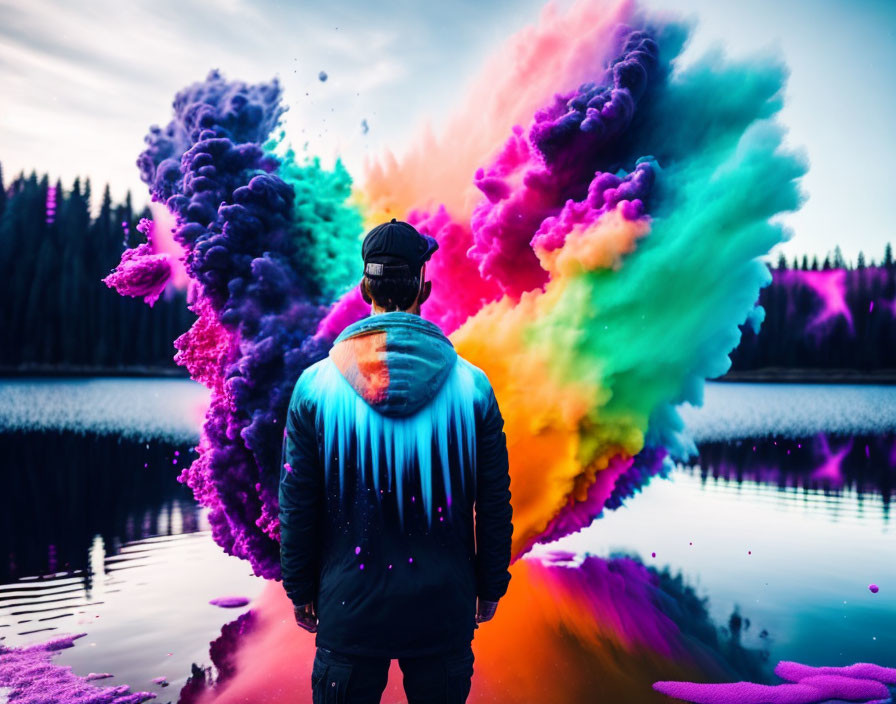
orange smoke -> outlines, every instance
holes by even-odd
[[[580,83],[593,79],[611,57],[612,43],[605,40],[614,27],[633,13],[632,0],[613,0],[597,2],[587,0],[575,3],[567,12],[561,14],[552,3],[545,7],[537,23],[515,34],[487,61],[444,129],[437,137],[427,129],[414,141],[405,156],[399,159],[390,153],[367,165],[363,188],[367,221],[374,223],[405,216],[411,209],[431,211],[442,203],[456,220],[467,221],[481,195],[473,185],[473,175],[478,167],[489,161],[506,140],[513,126],[529,124],[535,111],[549,103],[554,94],[577,88]]]
[[[575,306],[586,314],[599,302],[569,301],[577,295],[568,285],[586,271],[614,266],[623,255],[633,250],[637,239],[645,235],[650,225],[643,220],[629,221],[613,210],[591,226],[570,233],[563,249],[537,253],[552,277],[544,289],[524,293],[518,303],[507,297],[488,305],[450,336],[459,354],[488,374],[504,415],[510,465],[514,531],[513,552],[515,558],[527,550],[570,498],[581,501],[598,472],[607,469],[613,456],[634,456],[643,446],[643,430],[630,419],[595,423],[599,410],[610,398],[610,390],[602,386],[599,369],[589,378],[567,378],[566,373],[580,328],[565,326],[532,334],[532,321],[544,320],[559,306]],[[590,429],[585,441],[582,430],[585,423]]]

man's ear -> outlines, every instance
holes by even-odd
[[[423,286],[421,293],[418,299],[418,305],[424,303],[429,297],[431,293],[432,287],[432,281],[426,281]]]
[[[360,290],[362,297],[366,304],[372,305],[373,301],[368,289],[367,285],[368,283],[366,277],[363,277],[359,285]]]

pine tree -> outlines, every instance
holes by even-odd
[[[839,269],[846,268],[847,266],[843,256],[842,251],[839,245],[837,245],[834,250],[833,263],[833,268],[837,268]]]
[[[0,164],[0,220],[2,220],[3,212],[4,212],[7,200],[7,196],[4,184],[3,177],[2,164]]]
[[[888,268],[892,268],[894,263],[893,255],[892,250],[891,243],[888,242],[885,247],[884,254],[883,266]]]

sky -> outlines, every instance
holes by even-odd
[[[107,182],[118,200],[130,189],[137,207],[149,200],[134,163],[148,125],[168,123],[172,98],[178,90],[218,67],[227,77],[254,82],[280,77],[289,109],[282,123],[290,141],[331,163],[339,155],[354,175],[360,176],[365,158],[381,155],[387,148],[399,156],[423,123],[438,131],[442,118],[461,97],[479,67],[505,37],[538,20],[542,0],[421,2],[407,0],[304,2],[229,0],[204,3],[191,0],[85,0],[75,3],[47,0],[0,0],[0,160],[6,182],[23,170],[45,172],[69,185],[76,176],[90,176],[95,194]],[[781,217],[792,238],[778,248],[790,258],[804,253],[821,257],[838,245],[850,261],[861,251],[878,260],[887,241],[896,240],[892,217],[896,183],[890,173],[896,148],[896,0],[643,0],[642,6],[675,12],[698,23],[680,63],[683,67],[715,45],[737,58],[770,52],[783,57],[791,70],[780,119],[788,128],[788,146],[806,149],[811,167],[802,184],[810,197],[801,211]]]

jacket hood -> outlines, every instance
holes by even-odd
[[[451,343],[438,326],[414,314],[402,312],[389,312],[370,316],[347,327],[337,338],[329,354],[331,360],[356,392],[373,408],[386,416],[408,416],[418,411],[428,404],[441,388],[456,362],[457,354]]]

